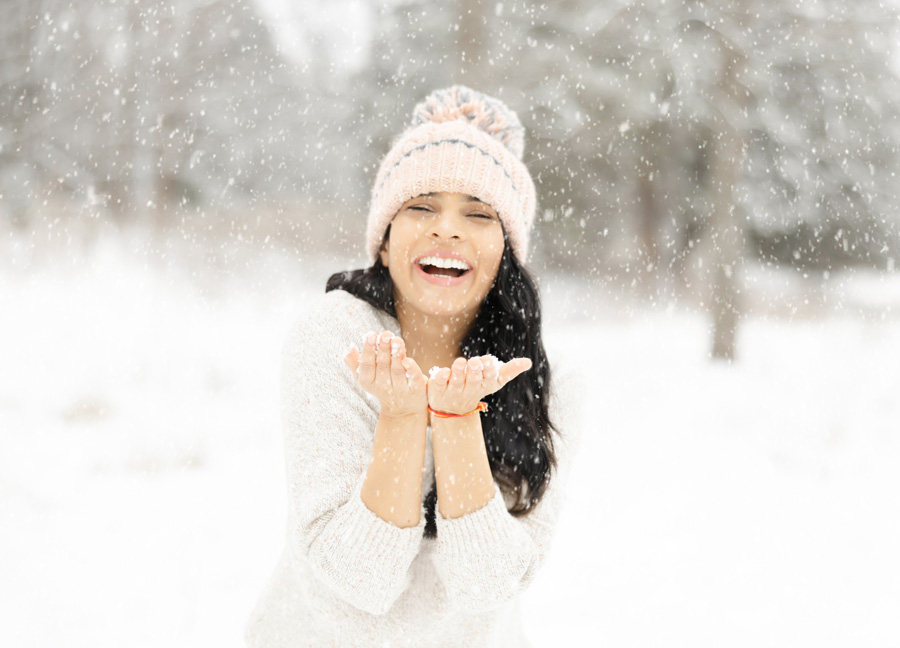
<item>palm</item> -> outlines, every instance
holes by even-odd
[[[349,369],[355,374],[361,387],[380,401],[382,412],[395,416],[403,416],[423,413],[427,406],[426,378],[414,360],[406,355],[405,344],[402,339],[385,330],[381,335],[369,334],[363,344],[361,352],[353,346],[346,354],[344,360]]]
[[[450,368],[444,368],[432,373],[428,381],[427,397],[429,406],[435,410],[455,414],[465,414],[473,411],[484,397],[500,390],[509,382],[533,366],[529,358],[518,358],[506,363],[500,363],[495,357],[487,355],[470,359],[458,358]]]

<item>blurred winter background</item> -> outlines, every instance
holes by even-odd
[[[418,101],[433,88],[459,81],[505,99],[529,129],[525,157],[538,185],[540,208],[531,260],[545,298],[548,346],[559,367],[580,366],[587,374],[589,399],[579,455],[550,559],[522,602],[527,632],[537,647],[900,646],[900,200],[900,100],[897,5],[871,0],[814,0],[492,2],[220,0],[4,0],[0,5],[0,646],[241,646],[241,629],[283,546],[285,495],[278,394],[279,351],[288,325],[320,296],[329,273],[364,265],[362,242],[367,198],[378,162]]]

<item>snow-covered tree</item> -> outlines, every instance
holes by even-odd
[[[544,252],[561,263],[573,258],[619,267],[656,293],[660,278],[677,275],[711,310],[716,321],[713,354],[731,357],[738,302],[740,261],[748,250],[790,264],[802,262],[837,267],[852,261],[879,264],[896,254],[897,204],[894,179],[898,169],[898,85],[890,63],[895,14],[875,1],[863,1],[850,10],[836,2],[806,3],[799,9],[764,0],[738,0],[720,3],[661,0],[597,4],[574,1],[550,4],[511,4],[498,18],[500,35],[491,54],[504,84],[518,82],[534,103],[530,122],[541,136],[531,164],[541,180],[547,216],[560,222]]]
[[[49,193],[58,193],[125,218],[163,217],[187,206],[218,209],[251,202],[264,194],[267,200],[295,193],[298,162],[295,140],[304,97],[299,78],[282,60],[252,2],[191,0],[114,2],[110,0],[79,7],[61,1],[29,2],[18,0],[4,3],[10,40],[6,42],[2,90],[12,109],[2,117],[9,142],[3,142],[4,163],[0,170],[4,184],[24,173],[32,178],[26,199],[35,205]]]

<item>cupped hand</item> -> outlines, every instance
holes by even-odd
[[[517,358],[505,363],[490,355],[467,359],[461,357],[456,359],[450,368],[443,368],[432,372],[427,389],[428,403],[433,410],[453,414],[466,414],[475,410],[479,403],[485,396],[496,392],[533,365],[529,358]]]
[[[355,347],[350,348],[344,358],[345,363],[356,376],[361,387],[380,401],[383,414],[396,417],[412,415],[420,415],[427,410],[427,379],[413,359],[407,356],[404,342],[401,337],[395,336],[389,331],[385,331],[378,335],[373,332],[366,335],[362,345],[362,353]]]

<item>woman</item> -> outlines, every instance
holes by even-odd
[[[282,559],[246,630],[250,646],[523,646],[516,597],[530,583],[545,556],[561,503],[564,472],[573,453],[571,404],[562,400],[568,390],[553,383],[542,343],[539,296],[523,265],[535,209],[535,187],[522,161],[523,130],[515,114],[497,100],[459,85],[432,94],[416,108],[412,126],[396,141],[380,166],[373,192],[366,238],[372,267],[330,277],[323,306],[294,326],[285,347],[283,391],[289,502],[287,545]]]

